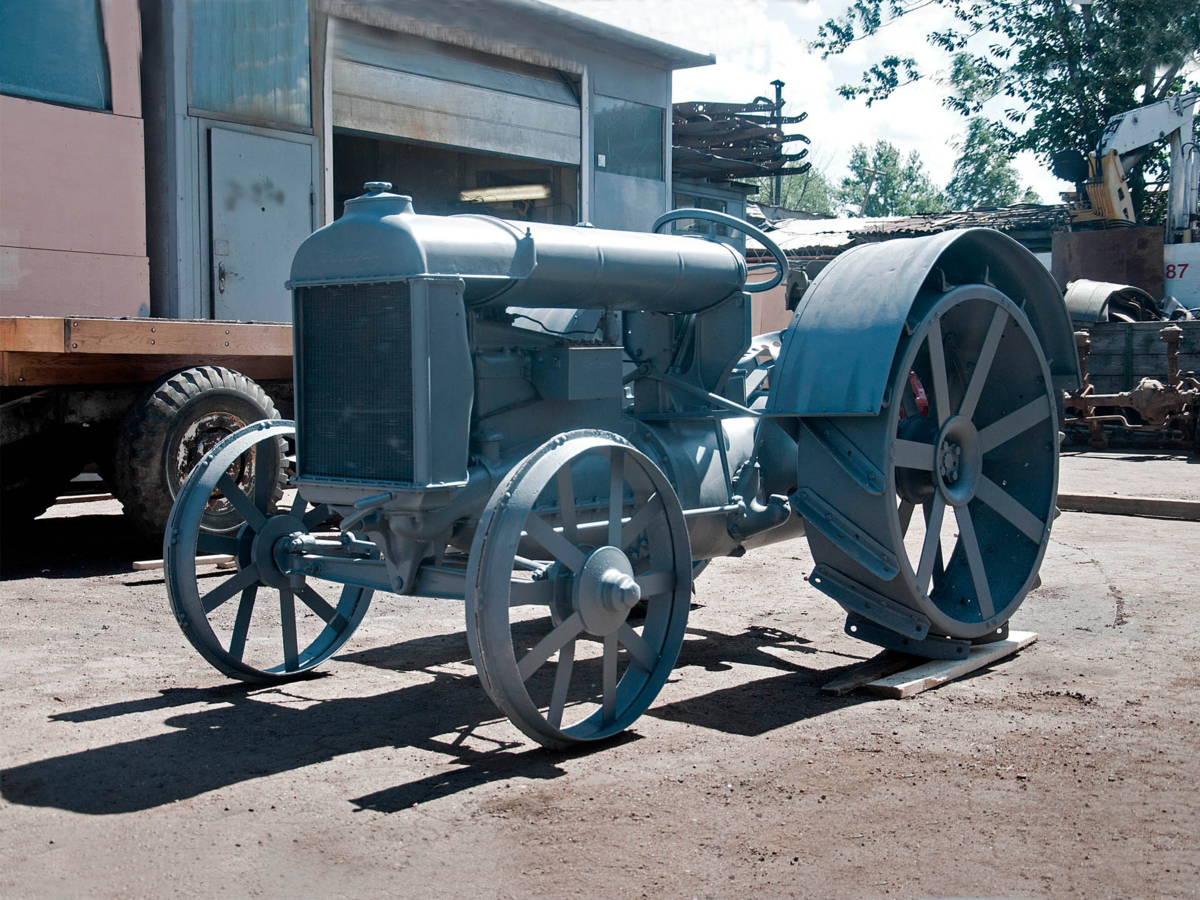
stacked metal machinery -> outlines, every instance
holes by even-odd
[[[165,541],[167,583],[174,611],[188,639],[219,671],[246,680],[284,679],[313,668],[341,647],[362,619],[374,590],[464,600],[470,651],[488,694],[524,733],[549,746],[606,738],[635,722],[664,684],[683,642],[694,578],[706,562],[806,533],[817,564],[808,581],[846,608],[848,634],[928,657],[953,658],[1001,634],[1036,579],[1055,513],[1061,392],[1079,386],[1071,326],[1055,283],[1032,255],[998,232],[972,230],[860,247],[835,260],[810,287],[786,332],[754,338],[750,331],[750,294],[779,283],[788,261],[768,237],[740,220],[703,210],[677,210],[659,219],[655,232],[677,219],[705,219],[754,235],[775,257],[771,277],[754,283],[742,254],[725,243],[688,236],[518,223],[482,216],[426,217],[380,182],[304,243],[294,260],[296,423],[260,422],[229,438],[198,465],[179,494]],[[213,492],[222,492],[247,519],[238,533],[213,535],[200,528]],[[285,439],[295,433],[295,501],[276,508],[278,469]],[[197,578],[197,553],[231,553],[238,570],[219,583]],[[547,325],[563,309],[581,310],[570,333]],[[320,531],[337,513],[340,530]]]

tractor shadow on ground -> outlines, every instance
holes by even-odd
[[[164,733],[39,760],[0,771],[0,796],[10,803],[55,808],[88,815],[122,814],[151,809],[255,779],[298,770],[351,754],[380,749],[413,747],[442,755],[453,768],[350,800],[358,809],[397,812],[485,784],[514,778],[552,780],[567,773],[564,762],[639,739],[636,734],[564,754],[475,732],[500,717],[475,675],[443,673],[435,669],[467,658],[465,635],[457,633],[415,639],[338,658],[344,661],[430,675],[429,681],[374,696],[315,700],[293,691],[291,685],[167,689],[151,697],[56,714],[53,721],[83,724],[129,715],[165,712]],[[755,735],[863,702],[861,698],[823,696],[818,687],[841,670],[812,670],[763,650],[768,646],[793,652],[816,652],[801,639],[770,629],[750,629],[734,637],[694,629],[676,668],[699,666],[714,671],[743,662],[782,670],[779,675],[651,709],[650,715],[740,735]]]

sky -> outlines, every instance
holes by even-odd
[[[747,102],[760,95],[774,97],[773,79],[784,80],[785,115],[808,112],[808,120],[785,130],[806,134],[811,140],[809,159],[836,184],[845,175],[852,145],[886,139],[906,154],[916,149],[933,181],[943,188],[950,179],[957,152],[953,143],[965,133],[966,119],[941,105],[947,89],[938,80],[946,75],[950,59],[925,41],[929,31],[947,26],[951,18],[935,5],[922,9],[882,29],[876,36],[853,45],[845,54],[825,60],[807,47],[821,23],[844,12],[850,0],[547,0],[553,4],[665,42],[716,56],[716,65],[674,72],[673,101]],[[864,69],[888,54],[915,57],[927,78],[899,89],[892,97],[868,107],[863,100],[845,100],[837,94],[838,85],[858,82]],[[1013,160],[1023,187],[1032,186],[1046,202],[1058,202],[1060,191],[1074,189],[1041,167],[1027,152]]]

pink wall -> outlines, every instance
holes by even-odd
[[[136,0],[104,0],[103,13],[110,66],[113,112],[98,112],[0,95],[0,270],[0,315],[72,315],[134,316],[150,314],[146,244],[144,147],[140,95],[140,28]]]

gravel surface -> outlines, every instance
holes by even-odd
[[[473,673],[457,603],[380,595],[355,637],[316,677],[268,689],[231,684],[206,665],[184,641],[167,607],[160,572],[131,572],[129,562],[147,552],[134,548],[114,502],[58,506],[31,528],[29,545],[4,547],[0,603],[0,895],[13,898],[202,896],[363,898],[678,897],[946,898],[963,897],[1195,898],[1200,895],[1200,691],[1199,524],[1066,513],[1056,523],[1039,588],[1026,600],[1012,625],[1041,634],[1037,644],[1008,661],[909,700],[824,696],[819,686],[876,651],[843,635],[840,610],[804,582],[812,563],[803,539],[713,563],[701,578],[679,667],[654,705],[624,739],[570,755],[539,750],[496,713]],[[1197,498],[1200,468],[1185,458],[1085,454],[1064,460],[1063,490]]]

